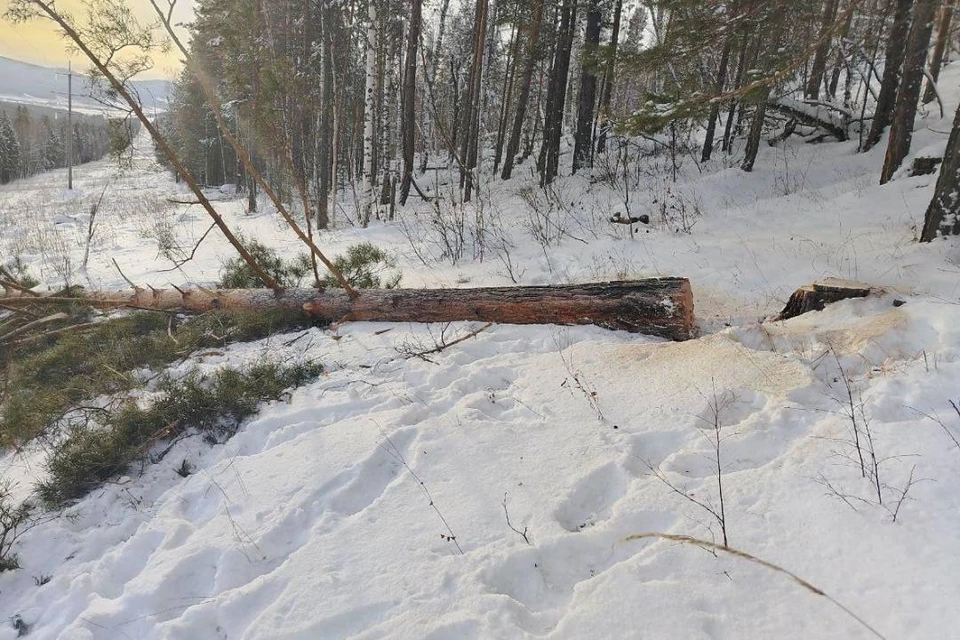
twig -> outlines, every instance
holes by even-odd
[[[114,257],[111,257],[111,259],[118,272],[125,281],[134,291],[141,289],[131,281],[122,271],[119,265]]]
[[[788,570],[782,567],[743,551],[724,545],[688,536],[655,532],[633,534],[625,538],[624,542],[646,539],[662,539],[689,545],[705,548],[709,550],[726,553],[735,557],[761,566],[775,572],[787,576],[803,588],[813,594],[824,598],[833,604],[881,640],[887,639],[864,620],[844,605],[821,589]]]
[[[505,491],[502,504],[505,515],[507,526],[513,531],[522,537],[528,545],[532,545],[528,537],[528,529],[525,525],[522,532],[511,523],[507,506],[507,499],[508,495]]]
[[[389,455],[402,464],[409,473],[416,481],[421,491],[427,499],[430,506],[435,512],[445,527],[448,533],[447,535],[440,534],[446,541],[453,542],[460,554],[464,556],[464,552],[459,544],[457,537],[452,530],[448,522],[437,506],[430,492],[421,478],[408,464],[399,449],[391,439],[386,434],[382,434],[384,438],[389,445],[389,448],[385,446],[382,443],[378,445]]]
[[[911,469],[909,476],[906,483],[902,489],[896,489],[888,486],[887,488],[893,489],[901,494],[900,495],[891,513],[892,522],[896,524],[899,512],[903,504],[908,498],[908,494],[913,485],[919,481],[913,479],[916,468],[915,464]]]
[[[15,307],[11,307],[4,304],[0,303],[0,309],[8,311],[15,314],[19,313],[36,319],[41,317],[40,314],[35,313],[24,309],[19,309]]]
[[[96,217],[101,205],[107,189],[110,185],[109,181],[105,183],[97,202],[91,206],[90,213],[90,218],[88,224],[87,236],[82,267],[85,271],[88,263],[90,249],[95,231],[95,223]]]
[[[410,351],[403,354],[408,358],[418,357],[432,363],[426,356],[443,351],[448,348],[458,344],[476,336],[492,326],[493,322],[489,322],[479,328],[449,342],[446,342],[442,332],[440,339],[433,348],[416,352]]]
[[[95,326],[100,323],[92,322],[68,326],[21,338],[13,342],[9,343],[9,346],[15,346],[35,341],[41,339],[75,330],[90,328]]]
[[[178,261],[174,261],[174,266],[170,268],[157,271],[157,273],[165,273],[179,269],[187,262],[194,259],[196,252],[209,233],[215,228],[215,224],[211,224],[198,240],[195,244],[188,257]]]
[[[36,327],[69,318],[68,314],[64,312],[59,312],[30,322],[8,332],[0,337],[0,341],[7,341]]]

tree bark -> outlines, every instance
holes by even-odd
[[[960,106],[958,106],[952,129],[945,152],[934,194],[926,212],[924,224],[920,239],[921,242],[929,242],[938,235],[960,235]]]
[[[901,85],[897,97],[896,105],[883,167],[879,184],[884,184],[890,180],[908,154],[911,146],[914,122],[918,106],[923,79],[923,73],[938,0],[916,0],[904,61]]]
[[[911,11],[914,0],[896,0],[894,19],[886,45],[884,67],[880,92],[875,109],[870,131],[863,146],[863,150],[867,151],[878,143],[885,129],[892,121],[905,53],[910,25]]]
[[[291,289],[279,293],[266,289],[178,291],[173,289],[108,292],[88,292],[82,301],[101,308],[132,307],[200,312],[216,309],[302,309],[315,318],[329,322],[355,321],[422,322],[480,321],[513,324],[534,324],[597,325],[605,328],[652,335],[677,340],[691,339],[695,334],[692,293],[689,281],[684,278],[657,278],[645,280],[573,285],[460,289],[365,289],[357,299],[351,299],[342,289]],[[0,298],[7,305],[59,302],[63,298],[30,296],[12,290]]]
[[[950,37],[950,29],[953,11],[952,0],[948,0],[941,8],[937,28],[937,37],[929,68],[930,76],[935,84],[939,77],[939,72],[943,62],[944,56]],[[923,104],[927,104],[933,101],[936,93],[934,85],[928,82],[923,98]]]

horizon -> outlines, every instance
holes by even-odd
[[[39,18],[16,24],[3,17],[10,0],[0,0],[0,56],[19,62],[50,68],[67,68],[71,62],[76,73],[87,73],[91,65],[84,55],[70,52],[66,43],[54,25],[47,19]],[[166,52],[154,54],[154,67],[135,78],[138,80],[174,80],[182,67],[179,53],[172,48]],[[193,0],[186,0],[175,12],[174,23],[178,25],[189,23],[193,13]],[[77,16],[84,3],[80,0],[61,0],[57,6]],[[147,2],[136,2],[133,8],[138,18],[149,20],[153,14]]]

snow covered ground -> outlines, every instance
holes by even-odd
[[[936,176],[906,177],[877,187],[883,149],[856,155],[854,143],[765,147],[752,175],[716,162],[699,171],[687,157],[679,187],[654,174],[646,190],[632,193],[630,213],[652,215],[633,240],[605,219],[626,208],[616,191],[582,176],[561,179],[554,192],[549,229],[565,228],[558,244],[534,242],[528,178],[485,184],[481,201],[507,232],[487,238],[482,262],[469,242],[462,260],[443,259],[427,207],[415,200],[393,223],[337,230],[321,236],[321,247],[335,254],[365,239],[396,253],[406,286],[483,286],[677,275],[691,277],[702,338],[680,344],[589,327],[495,326],[426,360],[403,355],[435,346],[441,327],[357,323],[236,346],[180,365],[209,368],[270,358],[317,359],[329,367],[326,376],[265,409],[222,446],[185,439],[161,463],[133,471],[29,532],[18,549],[23,569],[0,575],[0,638],[15,638],[14,618],[30,626],[30,638],[620,638],[868,638],[876,636],[832,603],[775,572],[737,558],[668,540],[625,538],[653,531],[722,541],[718,520],[671,485],[716,511],[720,508],[712,436],[719,423],[724,515],[730,545],[782,566],[832,596],[886,638],[954,638],[960,618],[960,445],[960,418],[948,402],[960,399],[960,250],[957,241],[914,242]],[[156,243],[185,256],[209,226],[199,208],[169,203],[178,188],[142,152],[119,178],[106,162],[80,169],[74,193],[54,190],[55,173],[0,188],[0,249],[5,260],[17,255],[50,286],[68,280],[102,288],[125,287],[121,274],[139,284],[211,284],[230,249],[211,233],[192,259],[174,271]],[[796,287],[827,276],[859,279],[888,291],[785,322],[764,322]],[[300,250],[269,211],[251,216],[227,196],[217,207],[236,228],[291,255]],[[950,122],[931,111],[920,123],[913,149],[924,155],[943,147]],[[873,440],[881,487],[862,477],[849,414]],[[25,486],[38,473],[36,452],[2,459],[4,473]],[[109,182],[97,214],[89,265],[81,271],[91,206]],[[184,480],[174,472],[186,458],[198,471]],[[940,84],[957,87],[960,71],[950,66]],[[666,200],[676,208],[668,223],[658,213]],[[683,207],[692,233],[677,232]],[[468,323],[447,329],[456,336],[478,327]],[[355,215],[346,204],[337,219]]]

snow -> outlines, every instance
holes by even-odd
[[[633,195],[627,213],[652,215],[633,240],[604,221],[624,200],[583,176],[560,179],[554,220],[569,232],[556,247],[532,242],[519,179],[482,185],[503,225],[520,284],[668,275],[690,276],[702,338],[680,344],[592,327],[494,326],[424,361],[403,353],[433,347],[439,326],[351,323],[235,346],[181,363],[177,372],[274,359],[318,359],[329,368],[322,378],[267,406],[224,445],[181,440],[160,463],[138,468],[28,532],[18,549],[23,569],[0,574],[0,618],[21,617],[33,638],[105,639],[122,638],[863,638],[876,637],[837,607],[784,576],[734,557],[666,540],[626,540],[632,533],[663,532],[721,541],[718,523],[708,512],[670,489],[655,473],[716,509],[717,486],[710,431],[719,404],[724,505],[730,545],[783,567],[826,592],[888,638],[945,638],[955,634],[960,582],[960,451],[943,430],[960,437],[960,418],[949,405],[960,387],[960,248],[954,238],[920,246],[914,239],[936,176],[903,176],[878,187],[883,149],[856,155],[854,143],[765,147],[752,175],[714,162],[700,174],[689,161],[679,185],[668,194],[661,178]],[[78,278],[95,287],[125,287],[112,259],[137,284],[212,283],[230,248],[214,234],[176,271],[156,249],[158,233],[189,249],[209,225],[197,207],[167,202],[187,198],[154,166],[145,147],[120,177],[106,161],[76,170],[75,195],[57,191],[58,172],[0,188],[0,247],[6,260],[17,254],[50,286],[79,275],[90,208],[107,182],[87,271]],[[439,256],[422,204],[399,211],[403,223],[374,223],[366,230],[345,227],[321,236],[321,248],[335,254],[364,239],[396,252],[407,286],[473,286],[511,284],[506,264],[491,240],[485,259],[419,263],[409,239]],[[786,322],[768,321],[795,288],[825,276],[859,280],[884,289],[870,298],[844,301]],[[246,216],[242,199],[216,203],[230,225],[291,255],[300,250],[269,211]],[[880,463],[883,505],[878,505],[850,444],[850,410],[868,421]],[[658,203],[665,198],[701,208],[689,235],[661,222]],[[39,474],[42,451],[26,451],[3,458],[4,475],[25,485]],[[930,111],[914,135],[916,151],[941,145],[949,123]],[[197,471],[184,480],[174,472],[186,458]],[[956,86],[960,69],[946,68],[942,86]],[[17,637],[12,623],[0,625],[0,639]],[[893,523],[897,497],[914,479]],[[454,328],[459,336],[479,326],[464,322]],[[357,216],[352,202],[337,217]]]
[[[67,89],[68,69],[47,67],[0,56],[0,102],[4,102],[54,108],[66,110],[68,106]],[[73,107],[75,111],[91,115],[111,115],[112,109],[107,107],[97,98],[88,78],[75,69],[73,73],[76,80],[73,85]],[[163,80],[137,80],[131,84],[137,91],[147,111],[164,108],[167,104],[171,86],[170,82]]]

